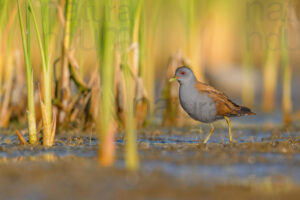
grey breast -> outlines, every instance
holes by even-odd
[[[202,94],[195,88],[194,84],[192,85],[184,84],[180,86],[179,90],[179,94],[180,102],[184,110],[194,119],[199,121],[208,123],[212,122],[216,120],[216,105],[212,99],[206,94]]]

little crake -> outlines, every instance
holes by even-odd
[[[228,125],[229,131],[229,139],[232,143],[232,137],[231,128],[230,117],[235,117],[249,115],[256,115],[249,108],[242,106],[236,104],[228,98],[226,94],[204,83],[198,81],[195,76],[193,72],[190,68],[186,67],[181,67],[176,69],[175,76],[169,80],[172,81],[176,80],[180,83],[179,91],[179,95],[180,103],[183,109],[194,119],[201,122],[209,123],[211,128],[209,134],[204,141],[206,144],[214,131],[214,127],[212,123],[217,120],[221,119],[225,119]]]

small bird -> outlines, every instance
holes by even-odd
[[[229,139],[231,143],[232,141],[231,124],[230,117],[234,117],[250,115],[256,115],[248,108],[243,106],[239,106],[229,99],[227,95],[211,86],[205,83],[199,82],[196,78],[193,72],[190,68],[184,66],[176,69],[175,76],[169,80],[171,82],[176,80],[180,83],[179,91],[179,95],[180,103],[182,107],[188,114],[192,118],[198,121],[210,124],[210,132],[204,141],[205,145],[213,133],[214,129],[213,122],[221,119],[225,119],[228,125]]]

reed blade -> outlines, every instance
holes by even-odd
[[[28,109],[27,113],[28,123],[29,143],[32,144],[37,144],[36,126],[34,98],[34,91],[33,76],[31,64],[30,41],[31,34],[30,33],[30,28],[29,17],[26,11],[26,15],[27,27],[26,32],[23,23],[22,15],[19,0],[17,0],[18,8],[19,21],[20,25],[21,33],[23,48],[25,63],[26,70],[27,90],[27,103]],[[27,35],[26,37],[26,33],[27,31]]]
[[[104,166],[111,166],[114,162],[115,147],[114,144],[114,138],[116,127],[114,119],[115,113],[114,86],[114,75],[115,71],[114,67],[116,35],[111,29],[111,27],[115,27],[116,21],[116,14],[113,8],[112,18],[110,20],[108,14],[110,6],[110,3],[115,3],[115,1],[102,1],[96,3],[101,14],[102,21],[101,22],[101,34],[96,33],[95,35],[98,43],[98,53],[100,61],[100,84],[101,90],[100,94],[99,111],[97,119],[97,130],[99,134],[100,143],[99,144],[99,163]],[[94,30],[97,30],[97,27],[94,27]]]

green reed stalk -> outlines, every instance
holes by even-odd
[[[43,120],[44,129],[43,132],[43,146],[52,146],[53,141],[52,140],[52,134],[54,134],[52,131],[52,88],[51,82],[52,80],[52,73],[50,65],[49,54],[49,41],[50,37],[49,26],[49,15],[48,0],[40,1],[42,7],[41,12],[42,10],[42,18],[43,24],[42,28],[43,34],[43,41],[40,33],[38,26],[35,13],[32,5],[31,0],[28,0],[29,7],[31,14],[33,18],[34,26],[37,37],[38,42],[41,55],[42,62],[43,82],[43,102],[42,100],[41,105]]]
[[[135,127],[135,116],[134,112],[135,98],[135,88],[134,71],[133,66],[129,65],[128,55],[128,51],[130,44],[129,42],[138,42],[138,28],[135,29],[139,20],[140,4],[135,6],[132,1],[122,1],[126,2],[129,7],[130,12],[134,12],[133,16],[135,16],[134,19],[135,22],[131,23],[130,27],[130,18],[126,20],[120,20],[120,27],[122,31],[119,36],[121,43],[120,42],[121,54],[121,63],[123,71],[123,75],[125,83],[125,91],[126,89],[125,98],[125,114],[126,118],[125,123],[125,163],[127,168],[131,170],[135,170],[139,168],[139,162],[137,150],[137,139]],[[127,13],[129,17],[131,13]],[[133,41],[130,41],[132,37]]]
[[[125,162],[127,168],[131,170],[135,170],[139,168],[139,162],[137,150],[137,139],[135,127],[134,106],[134,96],[135,98],[134,91],[134,82],[133,77],[128,65],[125,64],[123,67],[124,67],[123,73],[125,82],[126,93],[126,97],[125,112],[126,117],[125,126]],[[124,55],[122,60],[126,59]]]
[[[31,64],[31,49],[30,40],[31,36],[30,31],[30,22],[28,13],[26,11],[26,23],[27,21],[26,27],[27,27],[25,32],[25,30],[23,24],[22,16],[20,7],[19,0],[17,0],[18,8],[18,12],[20,25],[22,40],[24,55],[26,71],[27,87],[27,96],[28,110],[27,114],[28,120],[29,144],[36,144],[37,142],[36,127],[35,110],[34,97],[34,93],[33,74]],[[27,31],[27,35],[26,37],[26,33]]]
[[[8,1],[3,1],[0,5],[0,12],[1,10],[0,15],[0,26],[3,27],[4,27],[5,21],[6,20],[8,19],[6,18],[8,6]],[[1,33],[4,31],[1,29],[0,33]]]
[[[145,126],[149,120],[148,116],[152,115],[151,107],[153,106],[153,100],[154,100],[152,91],[148,92],[145,86],[144,82],[145,82],[143,74],[143,70],[146,66],[145,59],[145,42],[144,11],[144,1],[142,0],[135,1],[134,9],[131,10],[131,25],[130,27],[131,31],[131,50],[129,54],[131,68],[133,69],[136,86],[135,93],[135,120],[136,128],[139,128]],[[145,76],[152,76],[150,73]],[[154,82],[152,79],[152,86]],[[154,72],[153,68],[150,69]]]
[[[69,7],[68,9],[70,14],[67,14],[71,16],[69,16],[70,24],[70,28],[69,32],[70,36],[70,43],[72,43],[72,41],[75,35],[77,26],[79,19],[81,13],[82,5],[80,0],[67,0],[67,3]]]
[[[110,2],[116,3],[114,1],[103,1],[95,3],[102,15],[101,20],[102,18],[101,27],[102,25],[101,33],[97,33],[98,45],[99,46],[98,51],[100,58],[100,83],[101,89],[99,107],[99,112],[97,122],[97,129],[99,133],[99,137],[100,141],[99,146],[99,161],[101,165],[107,166],[111,166],[114,162],[114,153],[115,149],[114,145],[115,123],[114,119],[115,111],[114,84],[114,79],[115,69],[114,65],[115,55],[115,45],[116,37],[115,32],[117,15],[113,9],[112,13],[108,12],[111,11]],[[94,29],[97,30],[98,26],[97,28],[94,23]]]
[[[4,30],[7,18],[8,1],[3,1],[0,7],[0,96],[2,96],[2,87],[3,69],[3,62],[4,58],[3,53],[4,55],[3,43],[6,42],[1,39],[3,39],[3,35],[5,31]],[[0,101],[1,103],[1,99]]]

